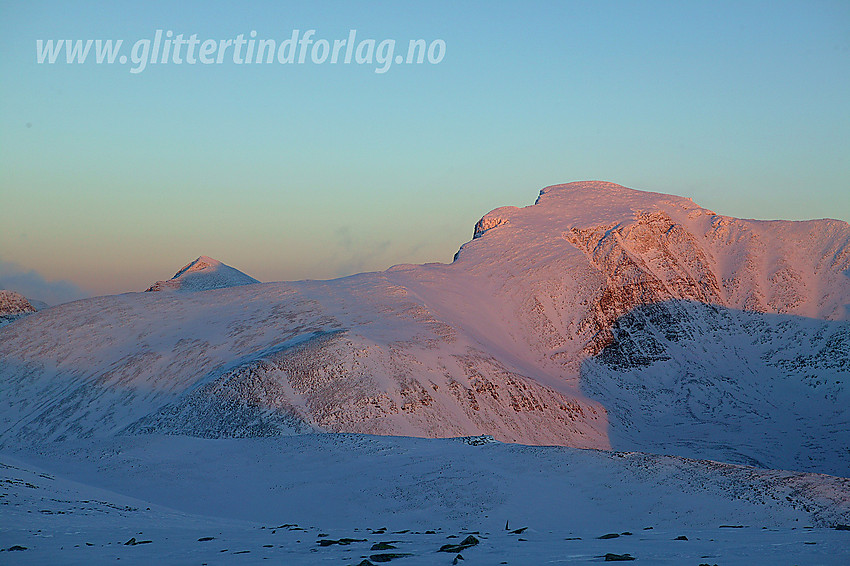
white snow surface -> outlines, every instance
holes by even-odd
[[[273,438],[211,439],[150,435],[48,445],[23,460],[16,454],[0,454],[0,548],[26,547],[0,556],[30,564],[164,563],[169,564],[289,564],[360,563],[386,553],[405,554],[391,561],[400,565],[451,564],[457,553],[438,552],[443,545],[456,544],[472,534],[480,543],[461,551],[465,565],[601,563],[605,554],[630,554],[643,564],[845,564],[850,557],[849,532],[834,529],[850,520],[847,479],[821,475],[773,471],[665,456],[494,443],[483,438],[441,440],[338,434],[316,434]],[[335,541],[353,539],[350,544],[321,546],[320,540]],[[390,543],[393,549],[375,550],[373,544]],[[599,539],[610,532],[621,536]]]

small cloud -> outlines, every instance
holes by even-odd
[[[353,232],[350,226],[344,225],[334,230],[332,241],[336,248],[330,258],[330,263],[334,264],[334,271],[337,276],[345,276],[369,270],[381,269],[383,264],[387,262],[386,254],[390,250],[391,244],[389,240],[374,242],[361,237]]]
[[[48,281],[40,274],[32,269],[28,271],[14,263],[0,260],[0,289],[17,291],[28,298],[44,302],[51,306],[91,296],[91,294],[72,283],[64,280]]]

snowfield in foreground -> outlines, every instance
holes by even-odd
[[[850,523],[850,480],[821,475],[774,471],[654,455],[504,444],[478,438],[437,440],[340,434],[314,434],[290,437],[221,440],[173,436],[117,437],[109,442],[62,444],[35,454],[0,454],[1,547],[27,547],[0,554],[3,563],[54,564],[150,563],[185,564],[359,564],[365,559],[377,564],[390,553],[396,565],[450,564],[459,553],[467,565],[597,563],[607,554],[629,554],[642,564],[748,564],[763,563],[846,564],[850,558],[850,532],[834,528]],[[458,544],[471,535],[480,542],[457,552],[439,552],[444,545]]]

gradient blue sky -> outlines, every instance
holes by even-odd
[[[497,206],[530,204],[544,185],[598,178],[632,187],[687,196],[720,213],[741,217],[798,219],[828,217],[850,220],[850,1],[791,2],[255,2],[242,6],[216,2],[0,3],[0,275],[28,273],[48,281],[66,279],[92,295],[142,289],[204,253],[264,280],[337,277],[403,262],[448,261],[482,215]],[[38,65],[36,39],[124,39],[126,54],[135,40],[153,37],[156,28],[219,40],[256,30],[259,38],[287,39],[293,29],[317,29],[317,37],[344,38],[355,28],[359,38],[445,40],[446,57],[439,65],[393,66],[386,74],[374,74],[374,65],[159,65],[131,75],[128,65]]]

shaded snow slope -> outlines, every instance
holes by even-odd
[[[157,282],[147,289],[147,291],[163,291],[167,290],[190,291],[200,291],[258,283],[259,281],[238,270],[206,256],[200,257],[186,265],[174,275],[171,279]]]
[[[615,446],[640,446],[642,450],[775,468],[822,471],[850,477],[850,429],[848,425],[850,358],[850,323],[750,312],[685,301],[669,301],[639,307],[615,321],[612,341],[597,355],[584,361],[581,372],[583,390],[595,399],[603,399],[609,415],[611,444]]]
[[[408,265],[336,280],[238,286],[199,293],[147,293],[95,298],[36,313],[0,330],[0,443],[9,446],[38,441],[163,432],[211,437],[270,436],[313,430],[436,437],[487,434],[508,442],[645,450],[850,476],[850,434],[846,384],[850,254],[850,226],[835,220],[799,222],[741,220],[717,215],[683,198],[632,190],[609,183],[584,182],[545,188],[533,206],[500,208],[484,216],[452,264]]]
[[[467,564],[599,563],[607,553],[630,554],[643,564],[845,564],[850,556],[849,533],[832,528],[850,522],[850,480],[822,475],[772,471],[672,457],[500,444],[477,438],[442,440],[326,434],[289,437],[217,440],[155,435],[45,446],[41,454],[13,455],[0,452],[0,547],[27,547],[4,557],[32,564],[171,563],[359,563],[364,558],[391,552],[408,554],[392,563],[417,565],[450,564],[457,553],[437,552],[444,544],[457,544],[472,532],[480,543],[461,551]],[[348,537],[348,545],[330,543]],[[380,542],[395,548],[374,549]]]

